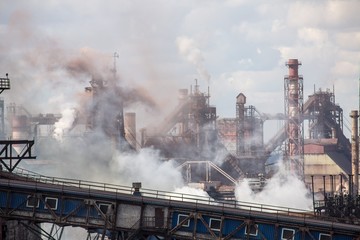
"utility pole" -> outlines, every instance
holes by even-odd
[[[1,138],[5,138],[5,112],[4,99],[1,98],[0,101],[0,136]],[[5,90],[9,90],[10,88],[10,80],[8,77],[8,73],[6,73],[6,78],[0,78],[0,94]]]

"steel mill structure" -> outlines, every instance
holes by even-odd
[[[302,64],[296,59],[290,59],[286,64],[289,69],[289,75],[285,76],[284,83],[285,105],[286,127],[286,135],[287,137],[285,145],[285,154],[284,158],[286,166],[290,171],[295,172],[303,179],[304,173],[304,162],[303,141],[304,141],[302,120],[303,102],[303,78],[298,73],[298,66]]]
[[[3,225],[2,232],[12,234],[0,239],[31,239],[30,235],[37,239],[38,233],[20,235],[21,229],[41,229],[40,223],[49,222],[61,227],[68,225],[83,227],[89,231],[89,239],[152,239],[151,236],[160,236],[166,239],[193,239],[197,237],[208,239],[270,239],[279,237],[289,239],[349,239],[360,236],[359,221],[360,216],[359,177],[359,152],[358,111],[351,111],[352,124],[351,143],[344,133],[344,120],[342,108],[336,104],[334,91],[317,89],[305,100],[303,91],[304,79],[299,73],[300,60],[292,59],[287,60],[288,74],[284,78],[284,113],[265,113],[247,102],[251,102],[242,91],[233,99],[237,115],[231,118],[219,118],[215,106],[210,105],[210,89],[203,93],[197,80],[189,89],[179,89],[178,104],[166,118],[154,128],[136,128],[136,112],[126,112],[126,96],[130,94],[116,84],[116,68],[114,55],[114,77],[108,80],[94,75],[85,90],[88,100],[86,110],[75,110],[72,126],[62,132],[56,132],[55,125],[63,116],[51,113],[34,115],[28,112],[25,106],[18,106],[14,103],[7,104],[6,110],[4,101],[0,100],[0,132],[2,148],[0,159],[2,168],[0,186],[0,215]],[[66,180],[66,188],[44,182],[40,191],[36,188],[40,183],[36,177],[28,178],[15,172],[21,160],[34,159],[32,147],[37,149],[37,162],[46,165],[51,164],[51,152],[46,152],[46,145],[55,141],[53,133],[86,142],[93,131],[100,131],[112,141],[111,148],[118,151],[135,153],[142,148],[153,148],[158,150],[164,162],[171,159],[177,163],[186,183],[191,186],[204,189],[221,207],[201,206],[180,201],[173,204],[150,194],[147,198],[137,198],[147,194],[139,192],[140,185],[136,185],[120,197],[112,193],[117,187],[101,190],[89,183],[94,190],[92,198],[82,195],[82,186],[77,189],[68,186],[72,180]],[[313,194],[314,211],[300,216],[293,212],[287,216],[279,214],[275,220],[258,209],[252,209],[250,215],[240,211],[233,215],[231,208],[235,204],[234,189],[237,183],[246,180],[254,192],[261,191],[276,170],[275,166],[281,159],[285,163],[287,172],[297,175],[306,185]],[[277,121],[279,127],[276,133],[264,142],[264,125],[266,121]],[[10,89],[10,82],[8,76],[0,79],[0,92]],[[50,234],[47,239],[55,239]],[[271,207],[269,211],[278,211]],[[11,130],[5,129],[8,124]],[[329,221],[328,217],[336,217]]]

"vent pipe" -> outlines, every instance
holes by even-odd
[[[359,174],[359,147],[358,126],[358,121],[359,115],[357,110],[352,110],[350,114],[350,116],[352,119],[352,125],[351,146],[351,151],[352,169],[353,181],[352,188],[353,188],[351,192],[356,196],[358,194]]]

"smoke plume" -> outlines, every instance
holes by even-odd
[[[309,189],[307,189],[303,181],[299,179],[299,177],[293,174],[286,171],[282,163],[279,163],[279,171],[271,178],[267,182],[263,190],[256,193],[252,191],[248,181],[246,179],[242,182],[238,184],[235,191],[236,199],[239,201],[259,203],[276,206],[309,210],[312,209],[312,201]]]
[[[201,51],[196,45],[195,41],[189,37],[183,36],[182,37],[178,37],[176,42],[180,53],[186,60],[195,66],[198,73],[201,77],[209,83],[210,79],[210,75],[206,69],[204,63],[204,59],[203,55]]]

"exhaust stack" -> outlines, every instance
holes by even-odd
[[[350,116],[352,119],[352,125],[351,146],[351,152],[352,168],[353,182],[352,187],[351,192],[355,197],[358,193],[359,177],[359,147],[358,126],[358,121],[359,115],[357,110],[353,110],[352,112],[351,110]]]

